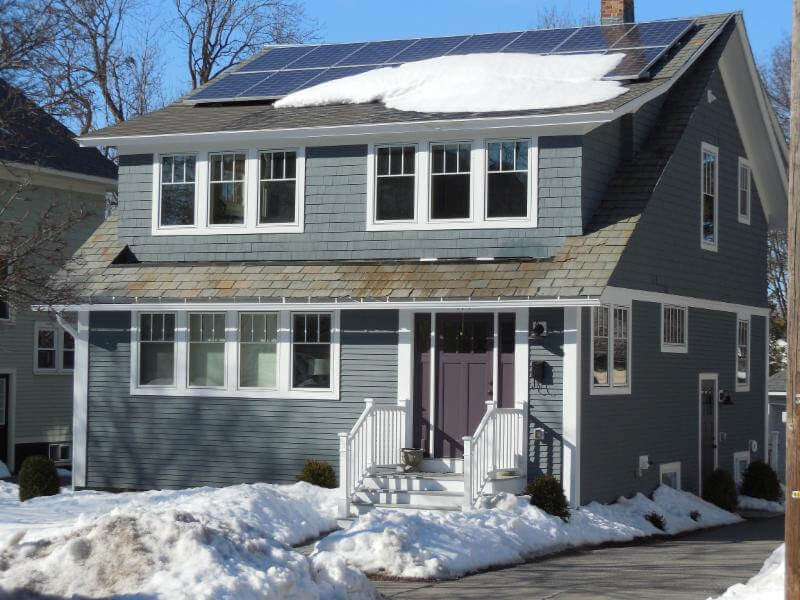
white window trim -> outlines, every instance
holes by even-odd
[[[151,231],[153,236],[208,235],[234,235],[276,233],[302,233],[304,229],[305,169],[305,147],[264,147],[260,146],[227,148],[205,151],[176,151],[153,155],[153,177]],[[260,153],[272,151],[292,151],[296,153],[296,197],[295,205],[296,219],[294,223],[258,223],[260,170]],[[240,225],[212,225],[209,218],[210,180],[209,155],[233,152],[246,153],[244,189],[244,223]],[[160,226],[161,157],[181,154],[191,154],[196,156],[195,177],[195,225]]]
[[[675,461],[677,462],[663,463],[659,464],[659,484],[662,485],[663,476],[666,474],[675,473],[677,476],[678,490],[682,489],[681,461]]]
[[[33,345],[33,371],[35,374],[48,375],[71,375],[75,370],[63,367],[63,357],[64,349],[63,338],[64,330],[59,326],[51,323],[41,322],[34,322]],[[54,332],[55,346],[55,368],[47,369],[38,367],[38,333],[43,330],[51,330]],[[74,354],[74,358],[78,355]]]
[[[670,353],[688,353],[688,341],[689,337],[688,320],[689,308],[685,305],[660,303],[660,322],[659,324],[661,352]],[[675,308],[683,310],[683,314],[684,344],[667,343],[664,339],[664,328],[665,308]]]
[[[369,143],[367,157],[367,188],[366,231],[404,231],[427,230],[536,228],[538,220],[538,137],[522,135],[497,138],[421,138],[414,140]],[[486,218],[488,186],[487,181],[488,154],[487,147],[488,142],[528,140],[528,216],[524,218]],[[431,146],[439,143],[471,143],[470,166],[470,217],[466,219],[430,219]],[[381,146],[416,146],[415,183],[415,216],[414,220],[392,221],[376,221],[376,149]]]
[[[749,161],[743,157],[739,157],[738,161],[737,180],[737,216],[739,223],[750,225],[751,223],[752,199],[752,187],[753,183],[752,168]],[[749,180],[747,190],[747,215],[742,215],[741,212],[740,197],[742,186],[742,178],[741,176],[743,168],[746,168],[749,176]]]
[[[701,248],[705,250],[716,252],[718,251],[719,239],[720,235],[719,228],[719,172],[720,168],[719,153],[719,148],[703,141],[701,145],[700,166],[700,238]],[[705,153],[712,153],[715,157],[715,179],[714,212],[714,242],[712,243],[705,241],[703,227],[703,215],[704,193],[703,179],[704,175],[704,162],[703,158]]]
[[[218,397],[319,400],[339,400],[340,359],[340,310],[304,310],[300,311],[250,310],[233,311],[226,311],[225,360],[226,383],[224,388],[188,387],[188,312],[221,312],[212,310],[181,310],[176,312],[175,357],[176,378],[174,386],[140,386],[138,368],[139,344],[138,321],[140,313],[175,312],[152,310],[131,311],[131,365],[130,392],[132,396],[158,395],[172,397]],[[291,389],[291,316],[292,312],[327,313],[332,314],[331,347],[331,388],[327,390],[313,389]],[[240,388],[238,379],[239,363],[238,325],[240,312],[250,313],[259,312],[278,312],[278,386],[273,388]]]
[[[614,304],[603,304],[604,307],[609,309],[609,346],[608,350],[609,374],[609,384],[603,385],[594,383],[594,318],[594,307],[590,311],[590,330],[589,351],[590,355],[589,364],[589,379],[591,395],[631,395],[632,375],[632,305]],[[613,312],[615,308],[627,309],[628,320],[628,335],[627,354],[628,376],[626,384],[622,385],[614,385],[613,381],[614,335],[615,326]]]
[[[740,461],[746,460],[749,466],[751,459],[751,454],[749,450],[734,452],[733,455],[733,473],[735,482],[737,487],[741,485],[744,473],[740,472],[738,468]]]
[[[734,372],[735,388],[737,392],[750,392],[751,372],[752,344],[752,320],[750,314],[737,314],[735,334],[735,345],[734,360],[735,358]],[[748,331],[747,346],[747,377],[745,385],[738,382],[738,351],[739,343],[738,339],[740,322],[746,322]]]

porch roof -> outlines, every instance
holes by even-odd
[[[188,301],[198,302],[235,300],[240,301],[325,300],[382,299],[410,300],[419,299],[568,298],[598,297],[607,285],[633,224],[624,219],[593,233],[567,240],[559,254],[551,259],[521,259],[482,261],[375,261],[156,263],[139,263],[117,235],[118,218],[112,215],[84,244],[59,275],[65,290],[66,303],[83,304]]]

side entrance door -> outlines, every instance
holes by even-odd
[[[699,486],[701,490],[704,481],[716,467],[717,463],[717,416],[718,394],[717,389],[718,383],[716,375],[700,375],[700,454],[700,479]]]
[[[435,428],[434,435],[434,456],[446,458],[463,456],[463,436],[472,435],[486,410],[485,402],[493,397],[492,380],[493,336],[493,316],[484,314],[460,315],[437,315],[436,330],[437,371]]]
[[[0,458],[4,463],[8,464],[8,428],[7,424],[8,410],[8,406],[10,391],[10,379],[9,375],[0,375]],[[14,465],[9,465],[10,470]]]

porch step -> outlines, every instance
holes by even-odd
[[[408,491],[441,491],[463,493],[464,488],[463,475],[452,473],[425,473],[421,472],[399,473],[380,470],[363,481],[362,490]]]
[[[391,504],[381,503],[375,504],[357,501],[351,503],[351,507],[359,516],[370,512],[375,509],[391,510],[410,511],[424,510],[433,511],[449,511],[460,510],[460,508],[454,508],[449,505],[430,505],[400,504]]]
[[[447,507],[452,510],[460,510],[463,498],[463,492],[420,490],[359,490],[354,495],[354,500],[377,505],[386,505],[397,506],[412,505],[422,507]]]
[[[463,474],[463,459],[455,458],[424,458],[419,467],[420,471],[428,473],[446,473]]]

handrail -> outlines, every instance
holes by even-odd
[[[401,449],[405,444],[406,416],[406,402],[401,400],[397,405],[375,405],[374,400],[367,397],[365,408],[350,432],[339,432],[340,472],[340,488],[342,493],[339,503],[339,517],[349,517],[351,498],[366,477],[371,474],[376,466],[401,464]]]
[[[463,510],[471,510],[492,475],[498,470],[511,469],[519,469],[522,463],[524,414],[522,408],[499,408],[491,401],[487,401],[485,413],[472,436],[463,437],[464,457],[464,487]]]

